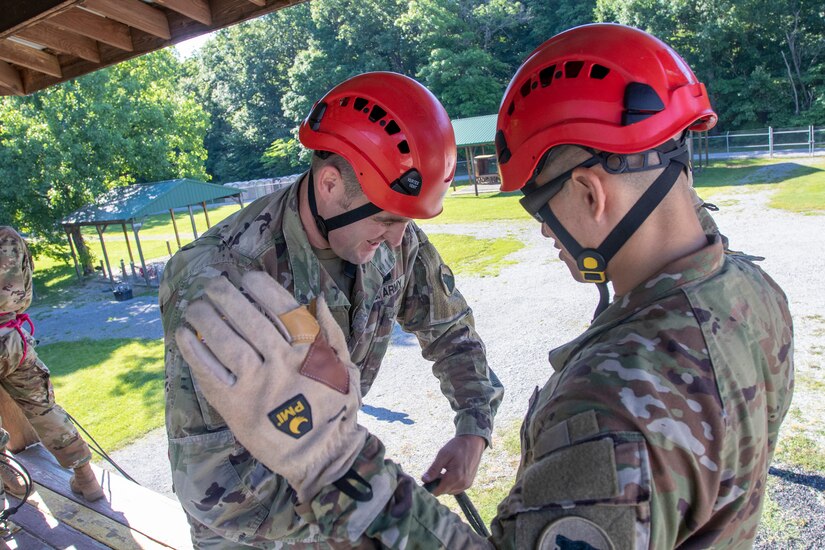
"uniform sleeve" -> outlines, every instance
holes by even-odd
[[[488,365],[484,345],[475,329],[472,311],[455,285],[453,274],[423,232],[416,228],[420,244],[402,305],[397,318],[403,329],[416,334],[425,359],[433,361],[433,373],[439,379],[441,390],[455,412],[456,435],[479,435],[490,443],[494,416],[503,396],[503,386]]]
[[[216,410],[207,402],[193,379],[188,365],[180,355],[175,339],[175,329],[183,323],[182,313],[189,301],[200,294],[206,281],[215,276],[227,276],[232,280],[240,277],[241,271],[237,266],[226,264],[203,268],[198,275],[190,280],[176,270],[187,263],[176,257],[165,271],[159,292],[164,333],[166,378],[166,421],[172,477],[174,490],[193,527],[192,534],[195,542],[204,543],[217,537],[253,545],[258,542],[307,536],[307,527],[295,513],[293,503],[294,493],[285,480],[271,472],[256,460],[235,439]]]
[[[310,502],[298,508],[306,521],[317,525],[322,535],[335,547],[358,548],[364,547],[374,548],[377,541],[382,548],[403,550],[409,548],[477,550],[494,548],[488,540],[474,533],[471,528],[401,470],[399,466],[384,458],[384,445],[374,436],[370,435],[352,468],[372,487],[372,498],[366,501],[356,501],[333,485],[327,486]]]

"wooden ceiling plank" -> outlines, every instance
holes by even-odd
[[[212,25],[212,19],[211,10],[206,0],[154,0],[155,4],[165,7],[173,11],[206,25]]]
[[[80,58],[64,59],[62,68],[64,76],[60,79],[28,70],[22,70],[23,83],[27,94],[32,93],[56,84],[170,45],[169,42],[136,29],[132,36],[133,48],[130,52],[112,45],[103,40],[99,40],[101,62],[97,64]],[[255,6],[247,0],[209,0],[213,22],[211,28],[183,15],[172,12],[168,14],[174,42],[186,39],[235,24],[304,2],[305,0],[269,0],[266,7],[262,9]],[[97,18],[105,22],[116,23],[105,18]],[[91,13],[78,10],[86,15],[96,17]]]
[[[60,78],[62,75],[60,64],[57,56],[46,52],[7,40],[0,40],[0,59],[9,62],[46,74]]]
[[[266,5],[266,0],[247,0],[250,2],[254,4],[262,7]]]
[[[18,71],[13,67],[4,61],[0,61],[0,86],[6,88],[16,95],[20,95],[24,94],[24,89],[22,79]]]
[[[19,30],[33,24],[54,14],[69,8],[82,0],[25,0],[19,1],[5,2],[0,13],[0,38],[5,38],[14,34]]]
[[[90,38],[64,30],[48,23],[44,22],[18,31],[15,36],[44,46],[59,52],[73,55],[96,63],[100,63],[100,55],[97,42]]]
[[[147,33],[168,40],[172,39],[167,18],[163,11],[146,4],[139,0],[86,0],[81,6],[98,14],[143,31]]]
[[[66,12],[58,14],[49,19],[48,22],[65,30],[71,31],[123,50],[131,52],[134,48],[130,31],[128,26],[123,24],[80,9],[75,8]]]

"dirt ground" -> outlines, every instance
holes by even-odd
[[[497,433],[517,428],[534,387],[544,384],[551,372],[546,352],[574,337],[586,328],[598,298],[594,287],[575,283],[556,255],[551,243],[542,238],[534,221],[462,225],[421,224],[428,233],[455,233],[481,237],[515,236],[527,245],[507,259],[516,260],[496,277],[457,277],[457,285],[474,311],[478,330],[487,347],[489,362],[507,390],[496,420]],[[712,197],[721,210],[714,215],[722,231],[730,238],[731,248],[766,257],[761,265],[785,290],[791,305],[796,333],[795,360],[798,383],[793,408],[804,411],[805,423],[793,422],[793,428],[822,443],[825,436],[825,400],[803,382],[807,379],[823,381],[823,335],[825,331],[825,296],[822,275],[825,271],[825,216],[794,214],[766,207],[770,191],[751,187]],[[397,329],[375,385],[365,399],[360,421],[384,441],[390,456],[418,478],[441,447],[452,435],[452,414],[427,361],[422,360],[416,338]],[[91,337],[162,337],[158,311],[152,297],[137,298],[128,302],[113,302],[101,292],[99,297],[77,305],[70,313],[61,308],[35,312],[43,342]],[[825,528],[825,472],[797,472],[793,465],[775,464],[772,494],[781,507],[808,519],[800,538],[791,547],[817,548]],[[160,429],[113,455],[123,468],[143,484],[172,497],[164,431]],[[78,310],[85,322],[76,324]],[[776,547],[765,542],[758,547]],[[783,434],[792,424],[786,421]],[[69,314],[75,322],[66,322]]]

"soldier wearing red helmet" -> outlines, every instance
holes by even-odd
[[[417,81],[395,73],[379,72],[358,75],[336,86],[316,103],[298,132],[302,144],[313,151],[311,169],[294,184],[254,202],[182,249],[167,265],[159,292],[166,345],[167,429],[174,487],[191,524],[195,546],[271,546],[280,541],[315,546],[319,536],[293,512],[295,493],[283,477],[271,473],[241,445],[221,416],[219,404],[207,401],[200,387],[193,384],[188,363],[181,355],[174,331],[186,322],[181,315],[188,303],[201,297],[206,283],[222,276],[239,285],[245,272],[265,271],[304,305],[323,295],[346,338],[352,358],[360,372],[360,393],[368,392],[387,350],[394,322],[416,334],[444,394],[455,411],[456,434],[438,454],[428,472],[442,480],[441,491],[458,494],[472,484],[482,452],[490,442],[493,418],[504,390],[488,366],[483,345],[475,330],[472,312],[456,287],[450,270],[412,218],[437,217],[456,168],[456,147],[451,121],[437,99]]]
[[[530,401],[521,433],[522,458],[512,489],[498,507],[489,537],[478,536],[385,458],[380,441],[349,425],[343,426],[362,449],[355,457],[350,446],[307,439],[270,452],[284,438],[266,422],[265,407],[236,420],[270,443],[259,450],[267,464],[303,487],[302,517],[317,523],[322,534],[344,546],[372,538],[383,548],[456,548],[579,549],[751,548],[756,535],[769,467],[782,421],[789,407],[793,383],[793,333],[786,297],[776,283],[742,254],[725,252],[718,232],[705,232],[696,212],[684,131],[711,127],[716,120],[705,89],[674,50],[645,32],[620,25],[598,24],[574,28],[544,42],[517,71],[501,103],[496,141],[503,190],[523,190],[522,204],[541,224],[543,235],[554,240],[573,275],[583,282],[612,283],[616,298],[602,303],[591,326],[576,339],[549,352],[554,374]],[[327,477],[309,480],[284,459],[289,453],[306,453],[326,473],[344,473],[331,484]],[[197,360],[197,376],[219,393],[232,386],[218,383],[215,373],[225,376],[229,364],[216,369]],[[303,380],[298,359],[310,361],[298,352],[295,366],[285,372]],[[193,337],[187,337],[193,359],[200,345]],[[193,313],[192,324],[208,326],[207,318]],[[354,408],[358,397],[338,398]],[[331,361],[326,377],[337,369]]]

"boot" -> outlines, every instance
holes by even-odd
[[[0,454],[0,478],[2,478],[2,482],[5,489],[8,493],[20,499],[24,498],[26,491],[26,486],[21,475],[5,458],[5,454]]]
[[[70,480],[70,487],[73,492],[77,494],[82,494],[83,498],[90,502],[98,500],[104,497],[104,493],[98,481],[95,476],[90,464],[87,463],[74,469],[74,474]]]

